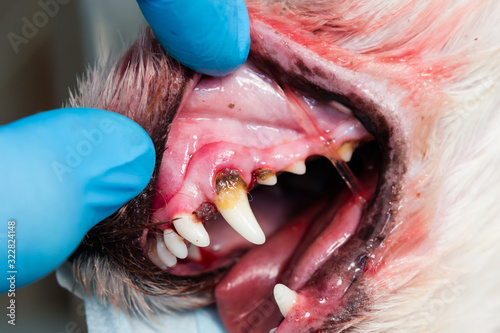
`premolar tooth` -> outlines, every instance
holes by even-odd
[[[272,186],[276,184],[277,183],[277,179],[276,175],[274,171],[270,169],[260,169],[258,170],[257,179],[257,183],[264,185]]]
[[[215,185],[217,196],[215,202],[217,208],[223,217],[233,229],[250,242],[259,245],[265,243],[265,236],[250,207],[247,195],[247,185],[236,170],[222,173],[217,179]]]
[[[276,302],[283,316],[286,317],[295,304],[297,300],[297,293],[286,286],[282,284],[276,284],[273,291]]]
[[[306,166],[304,162],[305,161],[297,161],[283,170],[284,171],[292,173],[299,175],[304,175],[306,172]]]
[[[201,222],[197,222],[193,214],[180,214],[175,217],[175,219],[173,223],[178,234],[193,244],[199,247],[207,247],[210,243],[210,239],[208,234],[205,228]]]
[[[351,142],[345,142],[338,148],[337,152],[340,158],[342,158],[345,162],[349,162],[351,158],[355,148],[354,144]]]
[[[167,248],[170,252],[178,258],[183,259],[187,257],[188,252],[187,247],[183,240],[183,238],[178,235],[174,230],[170,229],[166,229],[164,232],[164,241]]]
[[[165,244],[162,236],[158,234],[157,236],[156,234],[156,250],[159,258],[167,267],[171,267],[175,266],[177,262],[177,258],[170,252],[169,252],[165,246]]]

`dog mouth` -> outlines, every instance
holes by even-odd
[[[357,106],[347,104],[345,96],[304,86],[303,82],[297,84],[250,60],[238,71],[225,78],[195,77],[188,94],[169,127],[169,134],[159,171],[150,217],[151,228],[144,230],[140,242],[146,258],[169,277],[214,279],[216,305],[228,331],[268,331],[282,323],[279,329],[286,331],[287,324],[296,327],[299,322],[308,330],[355,317],[366,300],[362,286],[362,278],[373,252],[383,239],[381,231],[388,222],[388,185],[380,183],[388,161],[377,135],[371,134],[356,117]]]
[[[384,89],[383,83],[357,74],[317,56],[256,20],[253,24],[251,58],[240,70],[224,78],[211,78],[191,73],[173,63],[159,65],[150,78],[140,78],[133,84],[124,79],[129,71],[148,74],[148,68],[139,70],[148,55],[155,61],[168,58],[150,35],[144,42],[147,55],[134,56],[141,48],[133,48],[115,70],[120,86],[115,90],[129,100],[160,100],[143,115],[134,111],[135,103],[91,105],[125,114],[140,123],[153,138],[157,152],[157,166],[151,182],[144,192],[112,216],[91,230],[72,259],[76,279],[100,297],[126,306],[134,313],[141,314],[207,305],[215,301],[223,322],[229,332],[267,332],[277,327],[277,332],[314,331],[340,331],[360,319],[371,300],[366,285],[383,256],[377,254],[389,234],[398,200],[398,187],[405,171],[402,139],[389,105],[374,96]],[[166,65],[170,71],[164,78],[159,73]],[[126,90],[138,86],[140,95]],[[115,274],[108,273],[111,264],[116,270]],[[157,80],[158,88],[149,87],[152,82]],[[108,278],[109,289],[101,287]]]
[[[267,222],[263,224],[256,219],[248,201],[247,192],[256,185],[275,185],[278,173],[287,172],[301,175],[306,172],[305,161],[315,156],[323,156],[329,159],[361,202],[367,200],[358,192],[365,191],[346,164],[350,159],[355,148],[373,139],[358,120],[353,117],[352,111],[333,100],[321,100],[284,85],[280,85],[267,74],[257,69],[250,61],[241,69],[226,78],[218,79],[203,77],[193,82],[194,88],[180,108],[169,129],[169,134],[156,185],[156,194],[152,206],[151,223],[166,221],[159,228],[166,236],[162,239],[155,237],[157,246],[146,246],[153,261],[163,260],[162,268],[171,267],[177,262],[168,258],[169,252],[182,260],[187,257],[188,251],[184,239],[195,246],[211,250],[213,257],[220,247],[228,248],[219,241],[209,247],[210,237],[204,225],[218,212],[236,232],[250,243],[260,245],[282,225],[280,216],[273,219],[263,217]],[[175,271],[180,274],[189,274],[189,269],[181,270],[177,264]],[[241,248],[243,244],[232,244],[230,249]],[[169,250],[163,251],[163,243]]]

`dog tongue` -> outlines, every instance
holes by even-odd
[[[272,291],[274,287],[280,280],[289,263],[291,258],[309,225],[313,220],[320,208],[316,207],[286,225],[278,232],[268,239],[264,245],[256,247],[249,252],[233,267],[216,288],[215,293],[217,305],[223,321],[229,332],[250,332],[256,325],[259,331],[268,331],[278,324],[282,316],[272,297]]]
[[[358,225],[363,207],[365,201],[352,195],[349,190],[345,190],[333,201],[324,201],[309,208],[280,229],[263,245],[254,248],[244,255],[217,286],[215,293],[217,305],[224,323],[229,332],[267,332],[278,325],[283,317],[273,297],[273,289],[277,283],[286,283],[296,290],[300,289],[321,265],[323,265],[338,247],[344,243],[355,231]]]

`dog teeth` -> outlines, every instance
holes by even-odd
[[[170,229],[166,229],[163,236],[165,244],[168,250],[179,259],[183,259],[187,257],[188,253],[187,247],[183,240],[183,238],[178,235],[174,230]]]
[[[210,239],[208,234],[205,228],[201,222],[197,221],[193,214],[180,214],[176,216],[173,223],[178,234],[188,241],[195,245],[199,247],[207,247],[210,243]]]
[[[192,244],[188,247],[188,253],[187,258],[194,261],[201,261],[202,257],[201,253],[200,248]]]
[[[265,236],[250,207],[247,195],[247,186],[245,182],[241,177],[237,171],[229,171],[219,176],[216,181],[216,195],[215,205],[220,213],[229,225],[244,238],[250,242],[259,245],[265,243]]]
[[[304,175],[306,172],[306,166],[304,162],[305,161],[296,161],[291,165],[287,167],[284,169],[282,170],[284,171],[292,173],[299,175]]]
[[[354,151],[355,147],[353,143],[351,142],[345,142],[338,148],[337,152],[340,158],[346,162],[348,162],[350,161]]]
[[[283,316],[286,317],[287,315],[296,303],[297,299],[297,293],[286,286],[282,284],[276,284],[273,291],[276,302]]]
[[[157,236],[156,234],[156,250],[158,257],[167,267],[171,267],[175,266],[177,262],[177,258],[169,251],[167,249],[163,240],[162,236],[158,234]]]
[[[277,179],[276,175],[274,171],[270,169],[259,169],[258,171],[257,180],[256,180],[258,184],[272,186],[276,184],[277,183]]]
[[[165,270],[168,268],[166,264],[161,261],[157,253],[156,245],[156,241],[151,241],[150,246],[149,244],[148,256],[152,263],[158,267],[163,270]]]

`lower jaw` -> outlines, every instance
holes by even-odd
[[[334,257],[356,232],[360,224],[360,218],[364,205],[364,200],[355,196],[345,188],[335,199],[325,199],[311,206],[293,218],[263,245],[252,250],[245,254],[216,287],[215,292],[216,303],[226,328],[231,332],[241,331],[241,327],[252,325],[255,332],[265,332],[279,325],[284,316],[295,328],[300,321],[302,326],[312,329],[317,326],[309,324],[313,319],[309,314],[314,313],[314,321],[321,323],[336,309],[342,306],[342,298],[355,280],[356,276],[350,276],[349,267],[344,272],[338,265],[340,259]],[[277,283],[286,286],[285,293],[275,290]],[[366,186],[364,196],[371,197],[372,188]],[[255,318],[263,316],[262,322],[255,324]],[[355,270],[360,268],[353,262],[351,267]],[[293,300],[287,298],[291,296]]]

